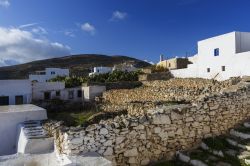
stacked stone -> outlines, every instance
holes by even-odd
[[[139,116],[124,115],[118,116],[113,119],[103,120],[97,124],[93,124],[86,127],[60,129],[61,135],[56,139],[60,139],[62,152],[69,155],[78,154],[83,154],[87,152],[96,152],[113,162],[113,165],[146,165],[153,161],[157,161],[163,158],[170,159],[174,155],[176,151],[183,150],[187,150],[199,144],[202,138],[223,134],[227,132],[231,128],[250,117],[250,87],[249,83],[241,83],[236,86],[220,93],[216,93],[203,97],[191,104],[165,106],[163,105],[147,110]]]
[[[139,106],[143,105],[148,102],[150,103],[165,102],[173,101],[180,102],[191,102],[198,99],[202,95],[208,95],[215,92],[220,92],[224,89],[233,85],[238,79],[236,78],[221,82],[205,79],[179,79],[171,79],[167,81],[146,81],[142,87],[128,90],[128,89],[113,90],[105,92],[103,96],[102,110],[108,112],[113,112],[126,109],[131,115],[140,114],[141,110],[136,112],[134,111],[130,111],[129,109],[134,106],[139,109]],[[153,103],[151,105],[152,107],[148,107],[153,109]]]

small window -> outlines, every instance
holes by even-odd
[[[78,90],[77,93],[78,98],[81,98],[82,96],[82,91],[80,90]]]
[[[44,99],[46,100],[50,100],[51,98],[51,93],[49,92],[44,92]]]
[[[225,71],[225,66],[222,66],[222,71]]]
[[[51,75],[55,75],[55,71],[53,71],[52,70]]]
[[[168,66],[171,67],[171,63],[170,62]]]
[[[73,99],[74,97],[74,91],[69,91],[68,93],[68,97],[69,99]]]
[[[215,48],[217,49],[214,49],[214,56],[219,56],[219,48]]]
[[[210,68],[207,68],[207,72],[210,73]]]
[[[60,91],[56,91],[56,96],[60,96]]]
[[[23,100],[24,102],[23,97],[22,95],[21,95],[19,96],[15,96],[15,104],[18,105],[24,104]]]

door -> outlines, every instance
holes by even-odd
[[[23,101],[23,96],[21,95],[19,96],[15,96],[15,104],[18,105],[24,104]]]
[[[49,92],[44,92],[44,99],[46,100],[50,100],[51,98],[51,93]]]
[[[9,97],[7,96],[0,96],[0,103],[1,107],[3,105],[9,105]]]

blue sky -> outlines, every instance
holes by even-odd
[[[16,64],[34,60],[61,56],[69,54],[94,53],[113,55],[126,55],[141,59],[157,62],[160,54],[164,54],[167,58],[179,56],[191,55],[195,53],[197,41],[220,34],[235,31],[250,31],[250,22],[248,17],[250,16],[250,0],[0,0],[0,66]]]

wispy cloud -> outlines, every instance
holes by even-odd
[[[43,35],[48,34],[47,30],[45,28],[38,26],[40,27],[36,27],[32,28],[32,30],[31,31],[36,34]]]
[[[117,10],[118,11],[114,11],[110,20],[112,21],[123,20],[127,17],[128,14],[126,12],[122,12]]]
[[[5,7],[6,7],[6,8],[10,6],[10,0],[0,0],[0,6]]]
[[[30,23],[21,25],[17,28],[23,29],[21,28],[27,28],[35,26],[39,24],[39,23],[34,22],[36,23]]]
[[[92,35],[94,35],[96,31],[96,28],[92,25],[89,23],[87,22],[83,24],[82,23],[81,28],[82,30]]]
[[[74,31],[72,30],[65,30],[64,33],[65,36],[72,37],[72,38],[75,37]]]

